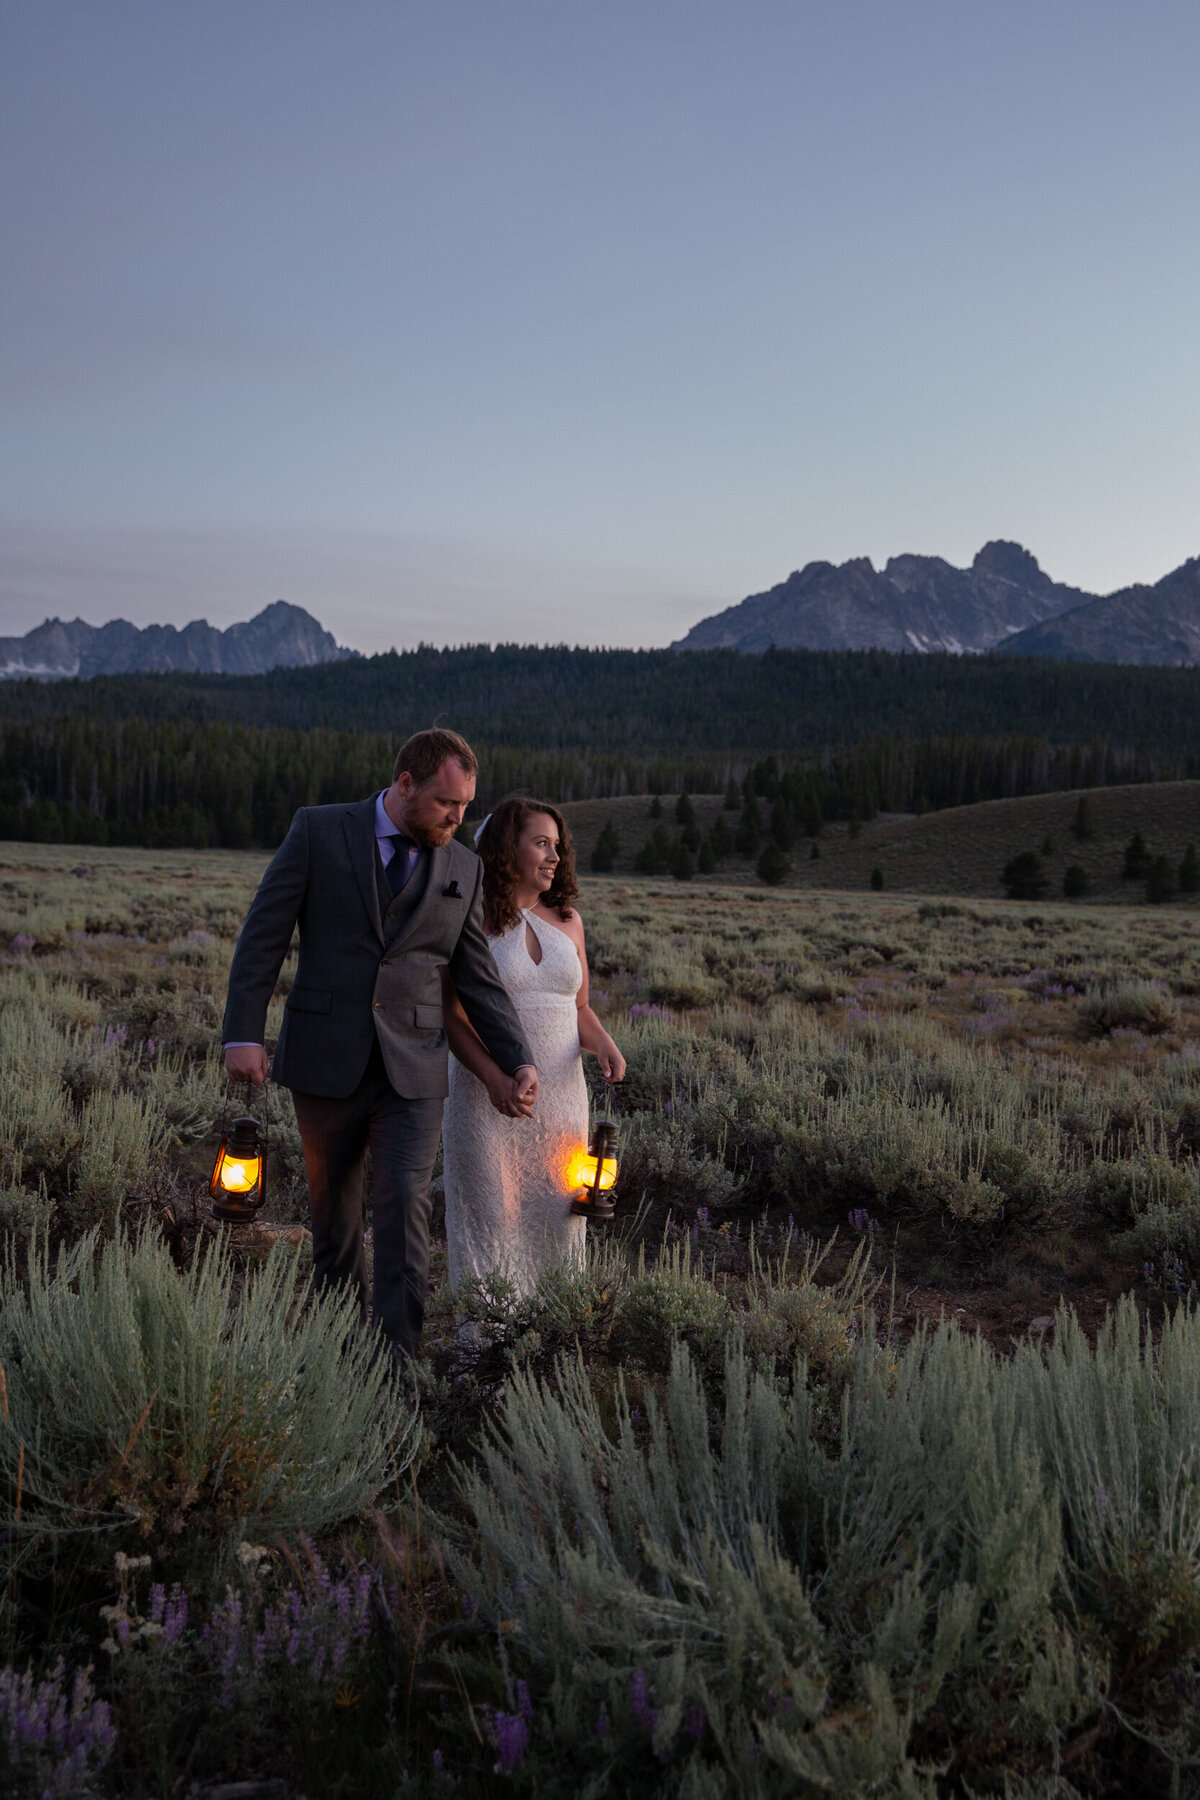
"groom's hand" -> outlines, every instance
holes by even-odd
[[[531,1065],[523,1065],[515,1071],[512,1078],[513,1088],[513,1100],[523,1114],[527,1116],[531,1113],[538,1097],[539,1085],[536,1069]]]
[[[228,1076],[232,1081],[248,1081],[256,1085],[262,1085],[267,1079],[269,1064],[265,1049],[259,1045],[230,1045],[225,1051],[225,1063]]]

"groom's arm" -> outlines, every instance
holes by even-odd
[[[267,1070],[264,1044],[267,1009],[307,891],[309,872],[309,835],[306,811],[297,811],[287,836],[265,872],[239,936],[231,966],[222,1034],[228,1070],[237,1078],[263,1081]]]
[[[524,1039],[521,1024],[497,970],[482,925],[481,865],[476,872],[475,889],[460,936],[448,963],[450,977],[470,1023],[496,1065],[509,1077],[528,1069],[536,1089],[535,1061]]]

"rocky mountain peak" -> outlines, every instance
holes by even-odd
[[[32,678],[45,680],[140,672],[192,671],[229,674],[261,674],[272,668],[306,666],[348,658],[356,653],[343,647],[304,609],[279,599],[251,619],[220,630],[201,618],[179,629],[173,625],[151,625],[139,628],[120,618],[97,627],[78,619],[68,623],[51,618],[22,637],[0,638],[0,679]]]

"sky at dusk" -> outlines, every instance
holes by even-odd
[[[654,645],[812,560],[925,552],[964,565],[989,537],[1021,540],[1056,579],[1099,592],[1159,576],[1200,550],[1200,13],[1194,0],[629,0],[345,0],[9,1],[0,14],[1,634],[22,633],[48,616],[228,624],[282,597],[305,607],[355,649],[486,640]]]

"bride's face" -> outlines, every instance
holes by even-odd
[[[519,886],[522,891],[539,895],[549,891],[560,858],[558,830],[553,818],[543,813],[535,813],[527,820],[518,843]]]

